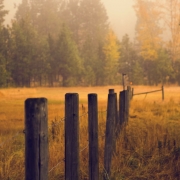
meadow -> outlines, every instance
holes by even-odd
[[[85,87],[63,88],[18,88],[0,89],[0,179],[7,180],[20,180],[24,179],[24,117],[24,102],[27,98],[36,97],[46,97],[48,100],[48,114],[49,136],[49,180],[55,180],[64,179],[64,123],[63,119],[64,115],[64,97],[66,93],[73,92],[79,93],[80,103],[79,107],[80,111],[80,171],[81,179],[88,179],[88,141],[87,118],[87,94],[92,93],[98,93],[99,123],[99,147],[100,169],[100,177],[102,180],[103,172],[103,164],[104,144],[107,101],[108,89],[114,88],[117,93],[122,90],[121,86],[107,87]],[[146,95],[134,96],[130,106],[130,115],[128,125],[121,133],[116,143],[116,150],[113,157],[112,166],[112,180],[119,180],[179,180],[180,178],[180,91],[180,87],[167,87],[165,89],[165,100],[162,102],[161,92],[158,92]],[[134,86],[134,93],[160,89],[160,87]],[[52,133],[52,124],[54,128]]]

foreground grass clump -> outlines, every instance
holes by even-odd
[[[100,94],[99,101],[99,145],[100,173],[102,178],[104,169],[103,163],[105,132],[107,91],[102,88],[79,88],[75,89],[61,88],[57,89],[39,88],[32,91],[30,89],[10,90],[5,90],[1,91],[0,110],[0,179],[7,180],[19,180],[24,179],[24,135],[23,131],[24,127],[24,111],[23,113],[24,100],[29,97],[47,97],[49,102],[48,108],[49,112],[49,180],[64,179],[64,98],[64,94],[67,92],[79,91],[80,96],[80,169],[81,179],[88,179],[88,151],[87,102],[86,97],[88,93],[96,92]],[[172,94],[170,88],[165,96],[170,97],[162,103],[160,95],[151,96],[147,96],[146,99],[139,97],[135,97],[131,103],[129,123],[121,132],[116,144],[116,150],[113,157],[111,173],[114,180],[145,180],[149,179],[162,180],[176,180],[180,179],[180,130],[180,104],[179,97],[176,93]],[[175,99],[173,96],[170,95],[175,95]]]
[[[133,180],[146,179],[159,179],[166,180],[180,179],[180,135],[179,131],[180,127],[180,114],[179,116],[180,109],[177,102],[176,104],[172,100],[165,104],[160,104],[144,102],[132,102],[131,107],[130,119],[128,124],[126,128],[122,131],[119,139],[116,145],[116,152],[113,161],[113,170],[115,179],[129,179]]]

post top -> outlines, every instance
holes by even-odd
[[[47,98],[41,97],[39,98],[29,98],[24,101],[26,102],[47,102]]]
[[[91,93],[89,94],[87,95],[89,96],[97,96],[97,93]]]
[[[114,89],[109,89],[109,94],[113,94],[114,93]]]

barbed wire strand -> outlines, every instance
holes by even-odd
[[[54,122],[54,124],[55,126],[59,124],[60,124],[60,123],[65,121],[65,117],[59,119],[61,120],[57,122]],[[78,117],[80,118],[87,115],[89,113],[87,112],[84,113]],[[104,111],[98,111],[98,113],[104,113],[108,111],[106,110]]]
[[[62,160],[52,168],[49,170],[49,173],[59,165],[66,160],[64,159]]]
[[[14,139],[15,137],[19,137],[17,136],[21,134],[21,133],[25,133],[25,129],[24,131],[18,131],[16,134],[9,138],[4,141],[5,142],[0,143],[0,147],[2,147],[5,143],[10,141]],[[61,117],[59,122],[53,122],[53,125],[52,126],[56,126],[65,121],[65,117],[62,118]],[[87,115],[89,113],[87,112],[85,113],[78,117],[80,118]],[[98,113],[104,113],[108,111],[106,110],[104,111],[98,111]],[[51,126],[50,126],[48,128],[49,130]]]
[[[105,168],[104,167],[103,165],[103,169],[106,176],[107,180],[110,180],[109,176]]]
[[[80,151],[81,152],[83,151],[88,147],[89,143]]]
[[[54,167],[49,170],[49,173],[59,165],[66,160],[64,159],[62,160],[55,165]],[[83,151],[88,147],[89,143],[80,151],[81,152]]]

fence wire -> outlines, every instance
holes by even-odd
[[[64,159],[59,162],[57,163],[59,164],[57,164],[52,168],[49,170],[49,173],[52,171],[59,165],[66,160]]]
[[[65,158],[61,160],[56,164],[56,165],[49,170],[49,174],[51,172],[62,163],[65,162]],[[65,121],[65,117],[63,117],[63,119],[62,117],[60,121],[56,123],[56,122],[52,125],[56,126],[60,124],[60,123]],[[84,151],[84,150],[88,148],[89,142],[88,142],[86,146],[80,150],[80,153]],[[84,117],[88,115],[88,112],[86,112],[81,115],[78,117],[80,118]],[[100,111],[101,113],[103,112],[101,111]],[[105,110],[104,112],[106,112]]]
[[[52,126],[57,126],[61,123],[65,121],[66,118],[64,116],[62,119],[61,117],[59,121],[56,121],[56,118],[55,121],[51,121],[53,122]],[[80,116],[78,117],[81,118],[87,115],[89,113],[87,112],[84,113]],[[48,129],[51,127],[50,125]]]
[[[53,167],[49,170],[49,173],[52,171],[63,162],[65,162],[65,158],[60,161]],[[83,151],[88,147],[89,143],[80,151],[81,152]]]
[[[1,147],[8,142],[12,141],[13,140],[19,136],[20,135],[22,135],[22,133],[25,133],[25,130],[21,131],[19,131],[14,135],[9,138],[8,138],[1,143],[0,142],[0,147]],[[65,121],[65,117],[61,118],[60,119],[57,123],[57,121],[53,122],[52,126],[57,126],[61,123]],[[84,113],[80,116],[78,117],[81,118],[87,115],[89,113],[87,112]],[[104,113],[108,111],[106,110],[104,111],[98,111],[98,113]],[[52,127],[50,126],[47,128],[49,129]]]

